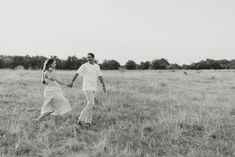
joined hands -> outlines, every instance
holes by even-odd
[[[68,84],[67,83],[67,87],[68,87],[72,88],[73,86],[73,82],[72,82]]]

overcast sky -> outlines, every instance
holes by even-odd
[[[115,59],[124,64],[128,59],[132,59],[138,62],[142,61],[151,60],[155,58],[166,58],[169,62],[181,64],[186,63],[186,64],[208,58],[217,59],[235,59],[235,0],[0,0],[0,54],[13,55],[45,55],[43,56],[55,55],[61,58],[66,58],[70,55],[75,55],[79,57],[85,56],[89,52],[94,52],[97,59],[101,62],[105,59]]]

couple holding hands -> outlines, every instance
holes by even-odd
[[[64,97],[63,92],[60,86],[61,85],[65,85],[69,87],[72,87],[74,82],[79,75],[83,76],[83,90],[85,95],[87,99],[87,104],[86,106],[81,113],[79,117],[79,119],[77,123],[82,126],[88,126],[92,125],[92,120],[93,108],[95,104],[96,100],[97,84],[98,77],[103,86],[103,91],[106,92],[106,88],[103,79],[101,71],[99,65],[98,65],[94,62],[95,58],[94,54],[92,53],[88,53],[87,58],[88,62],[80,66],[73,78],[71,83],[67,84],[61,82],[57,79],[55,74],[56,62],[54,59],[48,59],[44,62],[43,73],[43,79],[42,83],[46,85],[46,87],[44,93],[45,100],[44,101],[43,106],[41,109],[41,114],[37,119],[36,117],[35,121],[40,121],[44,118],[50,115],[61,115],[68,112],[72,110],[70,105],[67,99]]]

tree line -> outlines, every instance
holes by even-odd
[[[235,69],[235,59],[231,60],[225,60],[227,59],[219,60],[208,59],[187,65],[186,64],[182,65],[182,66],[175,63],[169,63],[167,59],[162,58],[160,59],[155,59],[151,61],[145,61],[138,63],[132,60],[128,60],[125,64],[126,65],[121,65],[118,61],[114,60],[105,60],[101,63],[99,63],[97,59],[96,61],[100,66],[102,70],[113,70],[124,69],[133,70],[137,69],[141,70],[154,69],[169,69],[173,70],[182,69],[193,69],[197,70],[202,69]],[[30,55],[22,56],[12,56],[0,55],[0,68],[15,69],[19,67],[20,67],[24,69],[42,69],[43,63],[47,58],[43,56],[28,56]],[[55,56],[50,56],[55,59],[57,63],[57,69],[64,70],[75,70],[77,69],[83,64],[87,61],[86,57],[78,58],[75,56],[70,56],[66,59],[59,59],[59,58]]]

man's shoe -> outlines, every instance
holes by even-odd
[[[84,122],[83,122],[79,120],[78,119],[77,124],[83,127],[84,126]]]
[[[88,129],[89,128],[95,124],[93,123],[85,123],[85,125]]]

